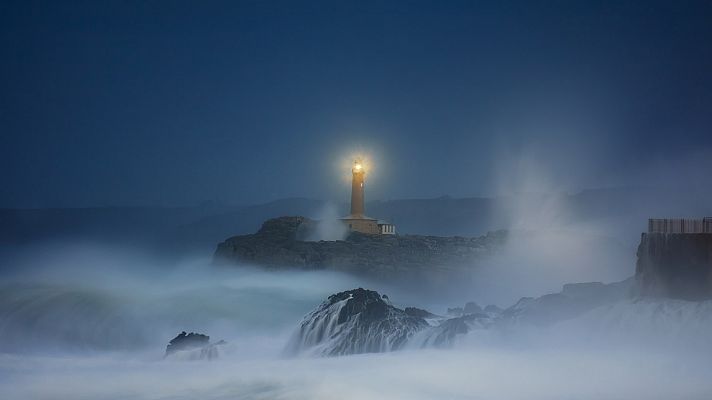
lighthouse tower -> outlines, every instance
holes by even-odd
[[[391,224],[380,222],[376,219],[365,216],[364,196],[366,169],[361,159],[357,158],[354,162],[352,168],[352,179],[351,202],[350,215],[341,219],[351,231],[369,234],[395,234],[395,227]]]
[[[352,168],[352,182],[351,205],[351,209],[350,216],[364,218],[364,193],[365,171],[362,163],[360,159],[356,159]]]

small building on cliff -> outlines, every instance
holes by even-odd
[[[364,187],[366,171],[362,162],[360,159],[355,159],[352,169],[351,211],[349,215],[340,219],[347,225],[350,232],[357,232],[376,235],[396,235],[395,225],[390,223],[366,216],[365,214],[364,195]]]

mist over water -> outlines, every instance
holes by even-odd
[[[634,275],[637,234],[631,235],[621,220],[571,219],[572,211],[558,195],[532,194],[502,198],[497,212],[507,215],[509,233],[505,246],[493,257],[478,261],[468,281],[423,290],[410,284],[388,284],[334,272],[266,270],[248,266],[214,266],[208,257],[176,260],[127,248],[94,243],[63,241],[34,244],[0,253],[0,399],[335,399],[460,399],[483,398],[508,399],[708,399],[712,394],[708,373],[712,368],[712,343],[708,340],[712,325],[712,302],[626,300],[548,325],[515,324],[499,330],[476,330],[457,338],[452,348],[420,348],[416,344],[392,353],[320,358],[288,356],[285,350],[302,318],[333,293],[361,287],[387,294],[396,307],[416,306],[440,315],[469,301],[507,308],[524,296],[536,297],[561,291],[563,284],[578,282],[619,282]],[[209,334],[212,342],[226,340],[215,361],[187,361],[163,356],[167,343],[181,331]],[[319,230],[308,240],[332,240],[344,237],[336,208],[328,205],[321,210]],[[553,188],[531,177],[523,187]]]
[[[712,347],[708,343],[709,322],[699,317],[712,315],[708,310],[696,315],[685,301],[667,305],[672,316],[687,310],[687,318],[654,324],[642,317],[638,324],[620,324],[642,312],[623,306],[608,313],[609,317],[574,320],[550,327],[513,329],[505,335],[487,330],[466,335],[450,349],[409,349],[393,353],[323,358],[285,358],[283,351],[300,319],[332,293],[361,286],[387,292],[396,306],[416,305],[443,314],[445,306],[419,297],[417,292],[376,284],[337,273],[268,271],[247,267],[215,267],[206,258],[171,264],[114,248],[83,245],[65,246],[4,259],[4,274],[0,291],[0,394],[3,399],[112,399],[116,398],[175,399],[330,399],[336,396],[347,399],[523,398],[706,398],[712,391],[706,372],[711,366]],[[183,330],[209,334],[212,340],[226,339],[217,361],[184,361],[162,358],[167,341]],[[511,279],[478,295],[504,306],[525,286],[504,290]],[[532,265],[525,254],[508,253],[483,272],[485,282],[495,282],[490,270],[511,265]],[[660,305],[639,303],[639,309],[656,309]],[[545,290],[541,282],[528,287]],[[501,271],[497,279],[507,276]]]
[[[482,261],[473,273],[472,284],[459,296],[469,296],[469,301],[476,301],[479,305],[495,304],[501,307],[507,307],[523,296],[538,296],[560,291],[563,284],[577,282],[601,282],[608,283],[621,281],[634,275],[635,269],[635,246],[627,245],[609,237],[579,232],[567,229],[553,229],[538,231],[522,231],[510,233],[506,245],[498,256]]]
[[[2,350],[15,352],[132,350],[139,351],[152,348],[160,355],[168,340],[181,330],[207,332],[216,338],[231,339],[268,332],[277,333],[292,326],[299,317],[336,288],[349,288],[352,284],[343,276],[326,273],[266,273],[252,268],[226,269],[212,266],[209,259],[185,261],[176,265],[165,265],[159,260],[144,259],[112,249],[79,247],[51,256],[41,256],[7,274],[0,291],[3,300],[0,304]]]
[[[2,363],[16,365],[12,372],[16,374],[31,368],[33,374],[20,378],[10,375],[13,385],[4,385],[4,398],[156,398],[188,399],[192,398],[215,399],[331,399],[335,397],[347,399],[376,398],[380,399],[485,398],[526,399],[577,398],[581,399],[624,398],[664,399],[671,398],[704,399],[709,393],[705,364],[695,360],[641,353],[561,351],[522,351],[482,349],[476,352],[426,350],[393,354],[366,355],[324,359],[268,360],[244,360],[232,359],[200,364],[180,363],[142,362],[101,358],[96,359],[28,360],[17,366],[16,360],[5,358]]]
[[[344,240],[347,236],[349,232],[345,224],[340,219],[341,215],[339,215],[337,206],[332,203],[327,203],[316,216],[317,223],[315,229],[309,233],[305,240],[312,241],[318,241],[323,240],[327,241]]]
[[[632,296],[637,247],[648,218],[712,218],[712,22],[712,1],[504,1],[332,2],[236,1],[230,2],[6,1],[0,5],[0,400],[269,400],[465,400],[641,400],[712,399],[712,302]],[[360,241],[353,264],[341,263],[339,250],[320,252],[271,233],[233,240],[235,236],[254,234],[267,219],[298,215],[321,222],[297,232],[299,241],[329,241],[347,238],[346,215],[355,157],[364,161],[366,215],[395,224],[399,234],[477,237],[469,247],[425,237],[405,243],[370,266],[371,241]],[[255,259],[278,263],[283,252],[303,265],[268,269],[250,265],[215,266],[210,257],[220,242],[229,251],[256,238]],[[166,345],[182,331],[210,335],[210,344],[191,336],[218,358],[192,361],[194,349],[167,354]],[[682,262],[668,261],[659,272],[702,283]],[[322,262],[341,272],[304,269]],[[370,278],[361,278],[355,264],[367,267]]]

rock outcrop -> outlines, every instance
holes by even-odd
[[[534,298],[522,298],[514,305],[504,310],[488,305],[484,310],[469,303],[468,311],[476,312],[462,314],[463,309],[458,307],[461,315],[453,317],[442,317],[421,309],[408,307],[403,310],[392,305],[375,291],[367,290],[361,288],[334,294],[303,319],[287,346],[286,353],[290,355],[333,356],[364,353],[396,351],[405,348],[450,347],[463,336],[475,330],[494,329],[506,330],[519,326],[544,327],[579,317],[599,308],[631,300],[630,292],[633,278],[624,281],[610,284],[595,282],[564,285],[561,292]]]
[[[414,307],[406,307],[404,310],[406,314],[416,317],[422,318],[425,319],[432,319],[443,318],[430,312],[426,310]]]
[[[274,268],[331,269],[385,279],[402,280],[433,281],[444,280],[449,281],[461,279],[477,260],[498,251],[506,240],[506,232],[498,231],[476,238],[409,235],[371,235],[352,233],[344,240],[332,241],[304,241],[317,222],[301,217],[282,217],[266,221],[257,233],[232,237],[219,244],[214,256],[217,263],[242,263]]]
[[[206,335],[192,332],[190,334],[183,331],[170,341],[166,348],[164,357],[173,357],[186,360],[212,360],[218,358],[218,346],[225,344],[222,340],[216,343],[210,343],[210,337]]]
[[[638,294],[645,297],[663,297],[695,301],[700,300],[712,299],[712,234],[643,233],[637,253],[636,276]]]
[[[458,338],[476,329],[486,329],[491,327],[498,319],[482,313],[475,314],[468,314],[453,318],[443,320],[438,324],[426,330],[422,334],[415,338],[413,345],[420,348],[429,347],[434,347],[439,348],[452,346]]]
[[[422,317],[413,315],[391,305],[376,292],[359,288],[332,295],[316,309],[304,318],[287,347],[286,352],[290,355],[308,355],[327,356],[394,351],[403,348],[409,339],[418,332],[430,326]]]
[[[515,323],[519,324],[524,323],[539,326],[547,325],[575,317],[601,306],[612,304],[632,297],[633,278],[624,281],[608,284],[597,282],[565,284],[561,292],[543,295],[537,298],[525,297],[520,299],[517,303],[501,312],[499,320],[507,324]]]

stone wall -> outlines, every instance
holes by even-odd
[[[380,234],[380,230],[378,225],[377,220],[369,219],[350,219],[346,218],[341,220],[345,223],[349,230],[353,232],[358,232],[370,234]]]

